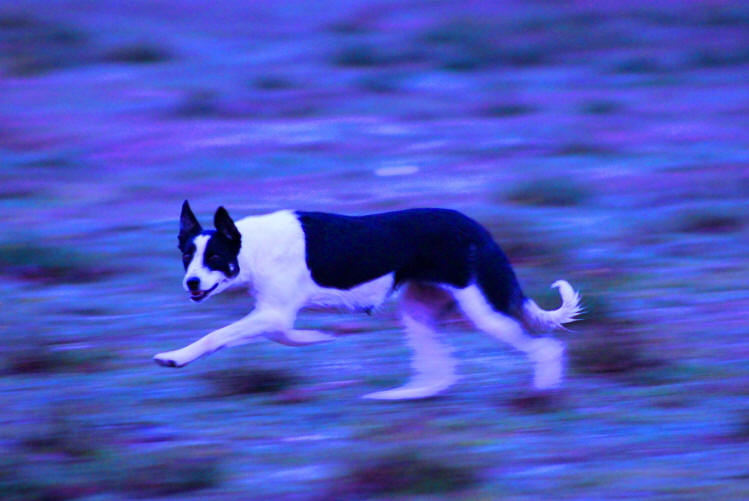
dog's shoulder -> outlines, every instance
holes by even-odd
[[[236,225],[243,237],[246,235],[252,238],[261,238],[265,237],[274,238],[286,236],[300,236],[300,223],[294,211],[290,210],[279,210],[274,212],[264,214],[248,216],[236,221]]]
[[[245,256],[255,256],[258,260],[275,259],[279,253],[292,257],[297,256],[303,256],[304,250],[304,234],[300,223],[295,214],[292,210],[280,210],[275,212],[265,214],[248,216],[236,222],[236,226],[242,237],[242,246],[240,253]]]

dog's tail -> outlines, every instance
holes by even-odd
[[[580,305],[580,294],[573,290],[572,286],[565,280],[558,280],[552,284],[551,288],[558,288],[562,299],[562,304],[560,308],[552,311],[542,310],[532,299],[528,298],[524,301],[522,308],[522,319],[530,331],[543,332],[555,329],[564,329],[563,324],[577,320],[577,316],[583,311]]]

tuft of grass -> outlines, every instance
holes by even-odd
[[[549,48],[541,46],[521,46],[517,47],[506,47],[499,51],[498,60],[506,66],[519,68],[537,66],[549,62]]]
[[[652,367],[657,362],[644,358],[643,340],[631,330],[631,326],[624,324],[620,325],[611,325],[605,328],[593,329],[585,329],[577,333],[569,351],[571,365],[583,373],[605,375],[613,375],[625,373],[644,368]]]
[[[0,188],[0,200],[15,200],[32,199],[37,196],[37,192],[30,190],[26,189],[10,188]]]
[[[113,49],[104,54],[103,59],[107,62],[129,64],[153,64],[162,63],[172,59],[172,55],[165,50],[156,46],[146,43],[137,43],[135,44],[122,46]]]
[[[333,56],[333,63],[338,66],[350,68],[369,68],[376,67],[391,66],[418,61],[422,57],[416,52],[411,50],[395,51],[387,51],[382,48],[377,48],[368,44],[358,44],[345,47]]]
[[[697,25],[732,27],[736,27],[745,28],[749,23],[749,9],[744,2],[739,2],[733,5],[729,3],[727,5],[707,6],[697,11],[693,19]]]
[[[191,445],[166,449],[132,452],[122,449],[121,445],[128,442],[127,437],[121,436],[108,425],[91,421],[90,416],[95,409],[77,402],[68,401],[56,404],[47,410],[42,421],[33,427],[33,432],[18,439],[11,460],[0,458],[0,499],[72,499],[100,494],[122,493],[129,498],[149,498],[190,492],[219,485],[221,476],[221,451],[210,447]]]
[[[624,373],[652,365],[643,358],[643,343],[640,337],[631,331],[631,326],[624,324],[611,325],[594,329],[588,328],[576,333],[574,341],[571,343],[569,352],[571,365],[582,373],[610,375]]]
[[[735,439],[743,441],[749,441],[749,409],[746,409],[741,412],[739,416],[737,425],[732,435]]]
[[[44,155],[44,156],[26,161],[22,163],[23,167],[34,169],[71,169],[76,167],[76,162],[69,158],[63,156],[51,155]]]
[[[14,501],[59,500],[76,499],[95,494],[97,490],[96,484],[76,474],[71,475],[59,464],[50,465],[48,461],[42,462],[37,459],[19,458],[9,453],[3,455],[3,459],[0,459],[0,498],[4,501]]]
[[[314,401],[318,398],[317,393],[313,391],[301,389],[293,389],[281,390],[276,394],[273,400],[274,404],[280,404],[285,405],[307,403]]]
[[[30,339],[6,351],[3,355],[3,372],[7,374],[33,374],[71,372],[79,372],[88,373],[102,371],[114,357],[113,353],[100,349],[91,349],[67,348],[63,346],[53,346],[34,339]]]
[[[534,392],[516,396],[509,401],[510,407],[517,411],[528,413],[545,413],[556,412],[563,409],[561,397],[557,394],[553,392]]]
[[[422,34],[419,41],[430,46],[430,53],[434,55],[437,64],[444,69],[452,71],[475,71],[496,65],[498,61],[498,55],[492,29],[490,25],[471,18],[453,21],[433,26]]]
[[[439,66],[445,70],[457,72],[474,72],[497,66],[502,63],[514,66],[521,66],[519,54],[515,54],[511,51],[503,51],[501,54],[498,49],[489,44],[479,44],[463,48],[452,48],[442,51],[442,55],[438,56],[439,60]]]
[[[589,199],[590,193],[586,187],[567,178],[544,178],[523,183],[516,186],[507,194],[507,199],[512,202],[523,205],[542,206],[569,207],[581,205]]]
[[[399,452],[386,455],[373,461],[367,461],[353,467],[347,476],[348,480],[339,490],[346,491],[331,493],[333,497],[343,498],[352,497],[388,496],[405,494],[428,495],[437,495],[459,491],[467,488],[476,483],[477,479],[473,471],[465,467],[452,465],[432,459],[423,458],[413,452]]]
[[[691,210],[680,213],[675,219],[673,226],[677,231],[689,233],[697,233],[718,234],[735,232],[741,229],[744,225],[744,220],[740,215],[727,211],[714,208],[706,208],[699,211],[695,210]]]
[[[20,12],[0,13],[0,63],[6,67],[8,74],[20,77],[36,76],[50,71],[84,64],[91,60],[90,48],[87,44],[88,38],[86,34],[67,25],[44,21]]]
[[[469,72],[478,71],[496,64],[496,56],[494,52],[485,48],[475,48],[466,52],[459,52],[445,56],[440,63],[440,67],[446,70],[457,72]]]
[[[0,243],[0,273],[9,276],[44,283],[86,283],[100,280],[112,275],[113,270],[101,264],[96,257],[65,247],[40,244],[29,242],[14,242]]]
[[[27,451],[60,454],[70,458],[81,459],[90,459],[98,456],[107,439],[100,430],[92,429],[90,425],[81,421],[81,409],[77,408],[72,404],[56,404],[46,411],[44,421],[33,428],[34,432],[21,438],[20,443]]]
[[[570,338],[567,352],[571,366],[581,373],[612,376],[636,374],[644,384],[658,384],[664,379],[656,374],[645,376],[643,370],[666,366],[665,361],[652,357],[645,340],[640,333],[640,322],[630,314],[618,310],[616,298],[610,292],[600,292],[616,285],[608,281],[599,284],[581,288],[583,313],[578,321],[569,326],[575,333]]]
[[[437,45],[444,44],[464,47],[487,44],[487,38],[490,28],[474,19],[467,18],[465,19],[454,20],[431,27],[421,37],[421,41],[431,44]]]
[[[595,115],[609,115],[617,112],[621,110],[622,106],[620,102],[609,100],[595,100],[584,104],[581,109],[585,113]]]
[[[252,84],[254,88],[261,90],[272,91],[284,90],[293,88],[296,85],[290,80],[283,77],[271,75],[267,75],[265,76],[259,77],[253,80]]]
[[[562,146],[556,152],[558,155],[569,156],[601,155],[605,155],[613,153],[611,149],[598,143],[578,142],[572,142]]]
[[[327,26],[327,31],[340,35],[352,35],[363,34],[371,31],[371,27],[369,26],[370,20],[369,16],[356,15],[347,19],[343,19],[333,22]]]
[[[633,11],[636,16],[649,22],[669,26],[714,27],[731,27],[742,28],[749,24],[749,10],[743,2],[726,2],[725,5],[706,4],[698,7],[681,10],[654,9],[645,7],[639,7]]]
[[[430,46],[430,54],[433,54],[439,67],[451,71],[470,72],[500,65],[518,68],[535,66],[547,62],[551,51],[542,45],[514,45],[502,44],[502,39],[497,34],[496,25],[481,20],[467,18],[435,26],[428,30],[420,37],[420,41]]]
[[[198,90],[189,93],[178,103],[174,111],[175,116],[187,118],[197,118],[214,116],[220,114],[220,106],[218,96],[216,92],[211,90]]]
[[[529,114],[535,111],[535,107],[520,103],[500,103],[487,106],[483,111],[483,115],[491,117],[504,117],[519,116]]]
[[[401,90],[400,79],[399,77],[391,74],[384,74],[379,72],[377,73],[361,77],[357,82],[357,86],[363,90],[379,94],[393,94]]]
[[[38,482],[21,474],[21,466],[15,456],[4,452],[0,457],[0,498],[6,501],[24,501],[34,499],[43,499],[44,491]]]
[[[355,46],[351,46],[343,49],[334,57],[334,63],[339,66],[348,67],[370,67],[380,65],[380,55],[372,47],[364,45],[359,45]]]
[[[4,12],[0,14],[0,30],[4,31],[8,31],[24,29],[28,29],[33,27],[38,24],[37,20],[19,12]]]
[[[720,49],[700,49],[693,52],[689,57],[689,66],[695,68],[719,68],[723,67],[744,65],[749,63],[749,49],[745,48],[741,49],[727,50],[724,48]]]
[[[221,478],[221,462],[219,457],[215,452],[198,447],[188,447],[184,446],[156,452],[146,455],[139,455],[126,458],[120,470],[118,485],[119,489],[132,496],[139,497],[147,497],[166,496],[186,493],[213,487],[219,485]]]
[[[222,397],[251,394],[266,393],[279,393],[289,389],[296,383],[296,377],[291,373],[280,370],[257,370],[225,369],[206,373],[203,377],[213,385],[215,395]]]
[[[628,74],[649,74],[662,72],[664,69],[660,62],[653,57],[643,56],[636,56],[620,61],[613,66],[613,71],[617,73]]]
[[[489,220],[482,220],[482,223],[490,232],[514,265],[528,265],[539,266],[557,263],[566,259],[566,254],[560,243],[553,239],[539,237],[539,230],[533,222],[525,218],[508,217],[506,214]]]
[[[62,344],[55,345],[47,343],[29,333],[21,338],[2,354],[2,374],[36,374],[66,372],[81,372],[85,373],[102,371],[116,357],[109,351],[99,348],[90,348],[73,345],[69,346]]]

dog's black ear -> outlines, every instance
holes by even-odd
[[[216,212],[214,218],[214,224],[218,232],[234,244],[239,248],[241,241],[241,236],[233,221],[224,207],[219,207]]]
[[[180,248],[181,248],[192,238],[202,232],[202,228],[200,224],[191,209],[187,200],[183,202],[180,219],[179,244]]]

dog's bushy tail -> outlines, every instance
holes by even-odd
[[[573,290],[572,286],[565,280],[558,280],[552,284],[552,288],[558,288],[562,299],[562,305],[558,309],[550,311],[541,309],[532,299],[528,298],[524,301],[522,309],[522,316],[527,328],[532,331],[541,332],[563,328],[563,324],[578,320],[577,316],[583,311],[580,305],[580,294]]]

